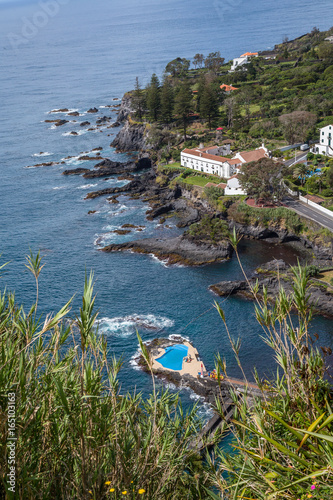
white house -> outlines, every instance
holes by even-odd
[[[241,166],[241,161],[238,159],[231,159],[215,154],[210,154],[208,149],[184,149],[181,153],[181,166],[206,173],[219,176],[223,178],[230,178],[236,171],[236,167]]]
[[[235,58],[233,59],[233,63],[230,69],[231,72],[235,71],[237,68],[249,63],[249,58],[246,56],[242,57]]]
[[[228,179],[227,184],[227,185],[224,190],[224,194],[227,196],[228,195],[246,195],[246,191],[242,188],[238,178],[237,174]]]
[[[239,67],[249,63],[251,58],[253,57],[257,57],[259,53],[255,52],[255,53],[250,52],[246,52],[239,57],[233,59],[233,63],[231,67],[230,72],[232,72],[236,70]]]
[[[312,150],[314,153],[321,154],[329,156],[333,156],[333,125],[328,125],[320,129],[320,136],[319,143],[315,144]]]

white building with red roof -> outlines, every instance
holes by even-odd
[[[185,149],[181,152],[181,166],[208,174],[215,175],[228,179],[238,173],[243,164],[258,160],[269,156],[268,150],[262,144],[262,147],[252,151],[237,153],[232,159],[222,156],[220,152],[224,151],[224,154],[228,154],[231,149],[224,149],[217,146],[207,148]]]
[[[247,194],[245,190],[242,187],[239,181],[238,175],[237,174],[228,179],[227,184],[227,185],[224,190],[224,193],[227,197],[227,195],[231,196],[240,195],[245,195]]]
[[[216,147],[214,148],[184,149],[181,153],[181,166],[205,173],[222,177],[227,179],[236,173],[236,168],[241,166],[242,162],[238,159],[232,159],[226,158],[217,154],[209,154],[210,149],[219,149]]]

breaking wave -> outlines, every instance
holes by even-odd
[[[93,187],[95,187],[99,184],[85,184],[80,186],[79,186],[75,189],[89,189]]]
[[[36,157],[40,157],[49,156],[53,155],[53,153],[47,152],[41,152],[39,153],[33,154],[32,156]]]
[[[156,316],[152,314],[143,315],[139,314],[134,314],[123,317],[110,318],[106,317],[97,321],[100,333],[102,333],[108,336],[126,337],[135,334],[137,329],[151,331],[158,331],[166,328],[170,328],[174,325],[174,321],[162,316]]]

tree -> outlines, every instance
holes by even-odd
[[[151,118],[156,122],[160,111],[160,87],[159,80],[156,74],[154,73],[151,78],[151,81],[147,88],[147,107]]]
[[[135,86],[132,99],[132,105],[134,109],[135,114],[139,121],[142,121],[142,117],[144,112],[145,106],[145,97],[142,89],[140,85],[138,77],[136,77]]]
[[[304,142],[310,129],[314,126],[317,120],[317,116],[315,114],[305,111],[293,111],[292,113],[284,114],[279,117],[279,120],[282,126],[283,135],[290,145],[296,142]]]
[[[172,119],[173,114],[174,102],[174,91],[169,77],[165,75],[163,80],[163,84],[161,88],[160,101],[161,107],[160,112],[161,110],[161,116],[162,120],[166,123],[170,123]]]
[[[303,163],[296,166],[293,173],[293,177],[300,180],[301,184],[302,188],[303,187],[308,176],[310,172],[310,171],[306,164]]]
[[[216,74],[224,62],[224,59],[225,58],[221,57],[220,51],[216,51],[218,52],[213,52],[209,54],[206,58],[204,62],[206,68],[214,72]]]
[[[219,112],[219,108],[216,94],[212,86],[212,84],[206,81],[204,87],[203,85],[202,93],[200,96],[200,115],[208,121],[210,131],[212,127],[212,120],[218,116]]]
[[[202,54],[197,53],[194,57],[193,59],[193,63],[195,67],[196,69],[198,65],[201,69],[204,59],[204,55]]]
[[[190,66],[190,60],[183,58],[178,57],[167,64],[165,71],[170,74],[174,77],[178,77],[185,76]]]
[[[184,81],[180,86],[175,99],[175,112],[182,121],[183,123],[184,137],[184,141],[186,141],[186,132],[188,120],[188,116],[191,109],[191,91],[188,83]]]
[[[280,201],[283,198],[284,190],[281,185],[281,171],[282,165],[268,158],[264,158],[254,162],[252,162],[243,166],[238,177],[241,185],[249,196],[253,196],[257,202],[260,198],[266,201],[276,200]]]
[[[233,127],[235,118],[237,117],[238,111],[238,106],[235,97],[230,97],[224,100],[225,104],[227,113],[228,127],[229,128]]]

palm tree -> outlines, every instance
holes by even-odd
[[[295,178],[301,179],[300,180],[302,188],[303,187],[306,180],[306,179],[310,173],[310,171],[306,164],[303,164],[305,163],[299,165],[294,169],[293,176]]]
[[[319,190],[319,194],[321,193],[322,187],[324,183],[323,179],[321,174],[317,174],[316,176],[315,174],[315,181],[318,186]]]

